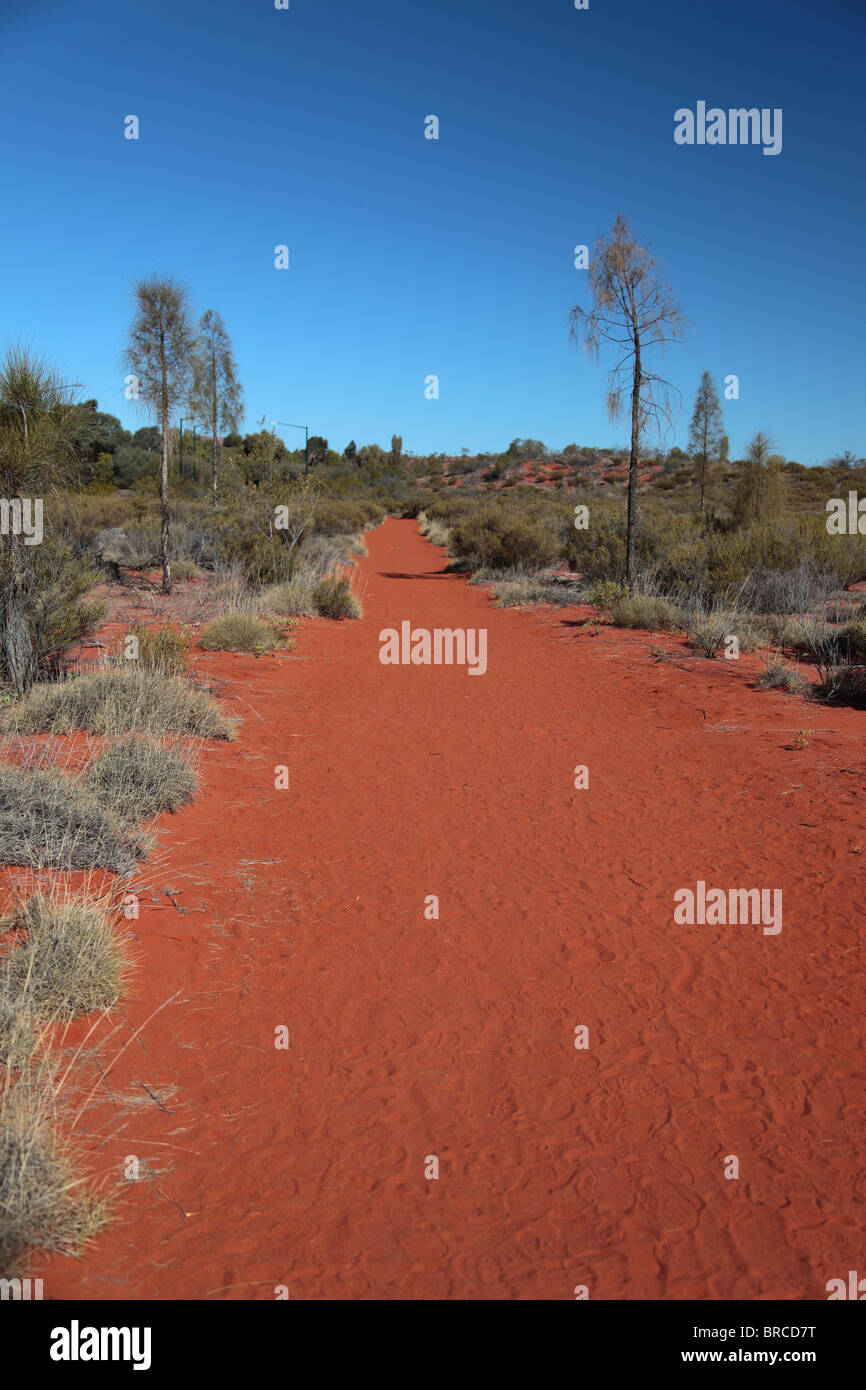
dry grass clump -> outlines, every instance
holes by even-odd
[[[0,1277],[14,1277],[28,1248],[76,1256],[106,1220],[106,1204],[102,1199],[81,1190],[81,1182],[75,1175],[74,1152],[61,1144],[55,1132],[61,1087],[55,1070],[45,1058],[38,1067],[30,1067],[13,1082],[8,1073],[0,1095]]]
[[[184,675],[189,667],[191,652],[191,633],[187,627],[174,623],[168,623],[158,628],[151,628],[139,623],[132,626],[129,633],[118,641],[117,652],[118,663],[124,668],[128,662],[134,662],[139,669],[173,675]],[[130,656],[130,638],[134,638],[137,655]]]
[[[685,614],[673,602],[659,594],[636,591],[615,597],[609,609],[612,622],[616,627],[639,629],[650,631],[682,631],[686,624]]]
[[[121,874],[129,873],[146,854],[147,842],[118,819],[101,801],[76,779],[65,776],[56,769],[23,769],[0,763],[0,863],[7,865],[68,869],[98,867]]]
[[[166,811],[173,812],[193,799],[198,787],[198,778],[189,763],[178,753],[153,740],[131,735],[109,745],[89,765],[82,781],[87,788],[111,807],[112,811],[125,822],[134,824],[149,820]]]
[[[313,617],[318,614],[314,597],[315,582],[306,576],[297,576],[282,584],[271,586],[263,591],[261,598],[262,607],[272,614],[282,616]]]
[[[198,565],[192,561],[184,559],[173,560],[171,566],[173,580],[183,581],[200,578],[204,577],[205,571]]]
[[[807,688],[807,683],[799,672],[782,661],[774,659],[767,662],[764,668],[756,677],[756,687],[763,690],[778,689],[794,694],[804,694]]]
[[[35,685],[23,699],[11,708],[4,722],[7,730],[20,733],[89,731],[107,736],[139,731],[158,735],[173,731],[214,739],[232,739],[235,735],[235,724],[225,717],[213,697],[177,677],[168,677],[157,671],[142,670],[130,662],[126,668],[109,668],[66,678],[56,683]]]
[[[60,895],[55,897],[36,894],[0,922],[0,931],[15,934],[0,959],[0,997],[16,1001],[36,1023],[63,1022],[112,1007],[121,995],[125,972],[122,942],[114,932],[105,906]]]
[[[206,650],[212,650],[264,654],[286,645],[273,624],[251,614],[233,610],[217,617],[206,625],[199,635],[199,645]]]
[[[314,588],[313,597],[317,611],[321,616],[333,619],[350,618],[361,618],[361,606],[351,589],[348,578],[331,576],[322,580]]]

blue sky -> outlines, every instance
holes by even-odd
[[[861,0],[592,0],[586,12],[566,0],[293,0],[287,12],[267,0],[89,0],[0,0],[5,214],[0,221],[0,344],[21,340],[57,362],[68,377],[133,429],[144,422],[123,397],[122,353],[133,277],[165,270],[189,284],[197,312],[218,309],[233,339],[252,429],[260,418],[300,421],[341,449],[349,439],[386,445],[397,431],[409,452],[502,450],[515,435],[540,438],[548,445],[625,443],[626,427],[609,425],[604,410],[606,358],[595,364],[568,341],[568,308],[587,299],[587,276],[573,267],[573,246],[593,243],[622,211],[654,249],[693,326],[686,346],[670,350],[666,367],[684,397],[675,442],[684,445],[700,371],[739,376],[741,399],[724,403],[733,457],[761,426],[788,456],[810,464],[846,448],[866,456],[863,323],[864,133],[862,59],[866,12]],[[711,105],[783,108],[783,153],[765,157],[759,147],[683,147],[673,143],[674,111],[702,100]],[[290,270],[274,270],[274,246],[290,246]],[[440,118],[440,141],[424,140],[424,117]],[[140,140],[122,138],[127,114],[140,118]],[[440,399],[424,399],[427,375],[440,378]]]

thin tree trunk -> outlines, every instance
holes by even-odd
[[[640,400],[641,366],[640,340],[636,332],[634,341],[635,349],[631,420],[631,439],[629,469],[627,513],[626,580],[629,590],[633,591],[635,583],[635,542],[636,496],[640,433]]]
[[[217,438],[218,406],[215,355],[215,350],[212,354],[212,387],[213,391],[212,402],[212,499],[213,509],[217,508],[218,486],[218,449]]]
[[[161,334],[160,349],[162,376],[162,446],[161,491],[161,542],[162,590],[163,594],[170,594],[172,590],[171,572],[169,556],[168,466],[168,403],[167,370],[165,351],[164,334]]]

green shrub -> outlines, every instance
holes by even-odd
[[[344,577],[330,577],[322,580],[313,590],[313,597],[318,614],[329,619],[359,618],[361,614],[360,604],[352,592],[348,580]]]
[[[628,597],[629,591],[626,585],[617,581],[607,579],[598,581],[589,586],[586,592],[586,601],[594,607],[604,610],[608,610],[616,603]]]
[[[558,539],[542,521],[503,506],[486,505],[461,518],[452,529],[449,543],[452,553],[473,569],[484,567],[499,569],[518,567],[533,570],[548,568],[560,558],[561,551]]]

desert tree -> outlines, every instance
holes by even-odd
[[[743,462],[732,508],[734,521],[739,527],[746,527],[778,519],[783,505],[783,492],[781,474],[781,457],[773,454],[774,441],[764,430],[758,430],[747,446],[746,458]]]
[[[672,424],[672,413],[678,394],[671,383],[647,365],[646,352],[683,339],[688,321],[679,308],[671,288],[664,282],[650,250],[639,242],[624,218],[618,215],[611,230],[597,241],[588,271],[592,306],[589,311],[577,305],[570,311],[572,338],[582,335],[586,351],[596,357],[602,343],[613,345],[616,357],[608,379],[607,410],[612,423],[628,412],[631,424],[628,483],[626,553],[626,579],[630,588],[634,588],[637,475],[641,440],[651,422],[660,433]]]
[[[164,593],[171,593],[171,573],[169,553],[168,469],[169,463],[169,427],[177,410],[188,398],[195,341],[190,314],[188,288],[172,278],[156,275],[133,282],[134,313],[126,353],[126,361],[137,382],[138,400],[145,407],[155,412],[160,422],[161,436],[161,532],[160,553]]]
[[[393,434],[391,440],[391,450],[390,461],[392,466],[399,467],[402,459],[403,443],[402,435],[397,434]]]
[[[0,490],[6,523],[0,529],[0,618],[2,622],[2,670],[18,694],[22,694],[35,678],[40,645],[33,634],[53,620],[68,596],[63,590],[65,557],[40,542],[33,544],[14,521],[16,510],[26,503],[32,512],[45,493],[71,480],[80,461],[79,448],[83,423],[82,413],[56,368],[27,349],[15,346],[8,349],[0,362]]]
[[[243,396],[234,359],[231,342],[220,315],[212,310],[207,310],[200,319],[197,337],[192,357],[192,379],[189,400],[190,408],[195,416],[210,423],[212,437],[212,503],[216,508],[218,495],[219,451],[218,431],[237,433],[243,410]]]
[[[708,466],[712,459],[721,459],[724,436],[722,408],[714,382],[709,372],[704,370],[701,377],[690,425],[689,450],[697,464],[700,493],[700,516],[704,517]]]

